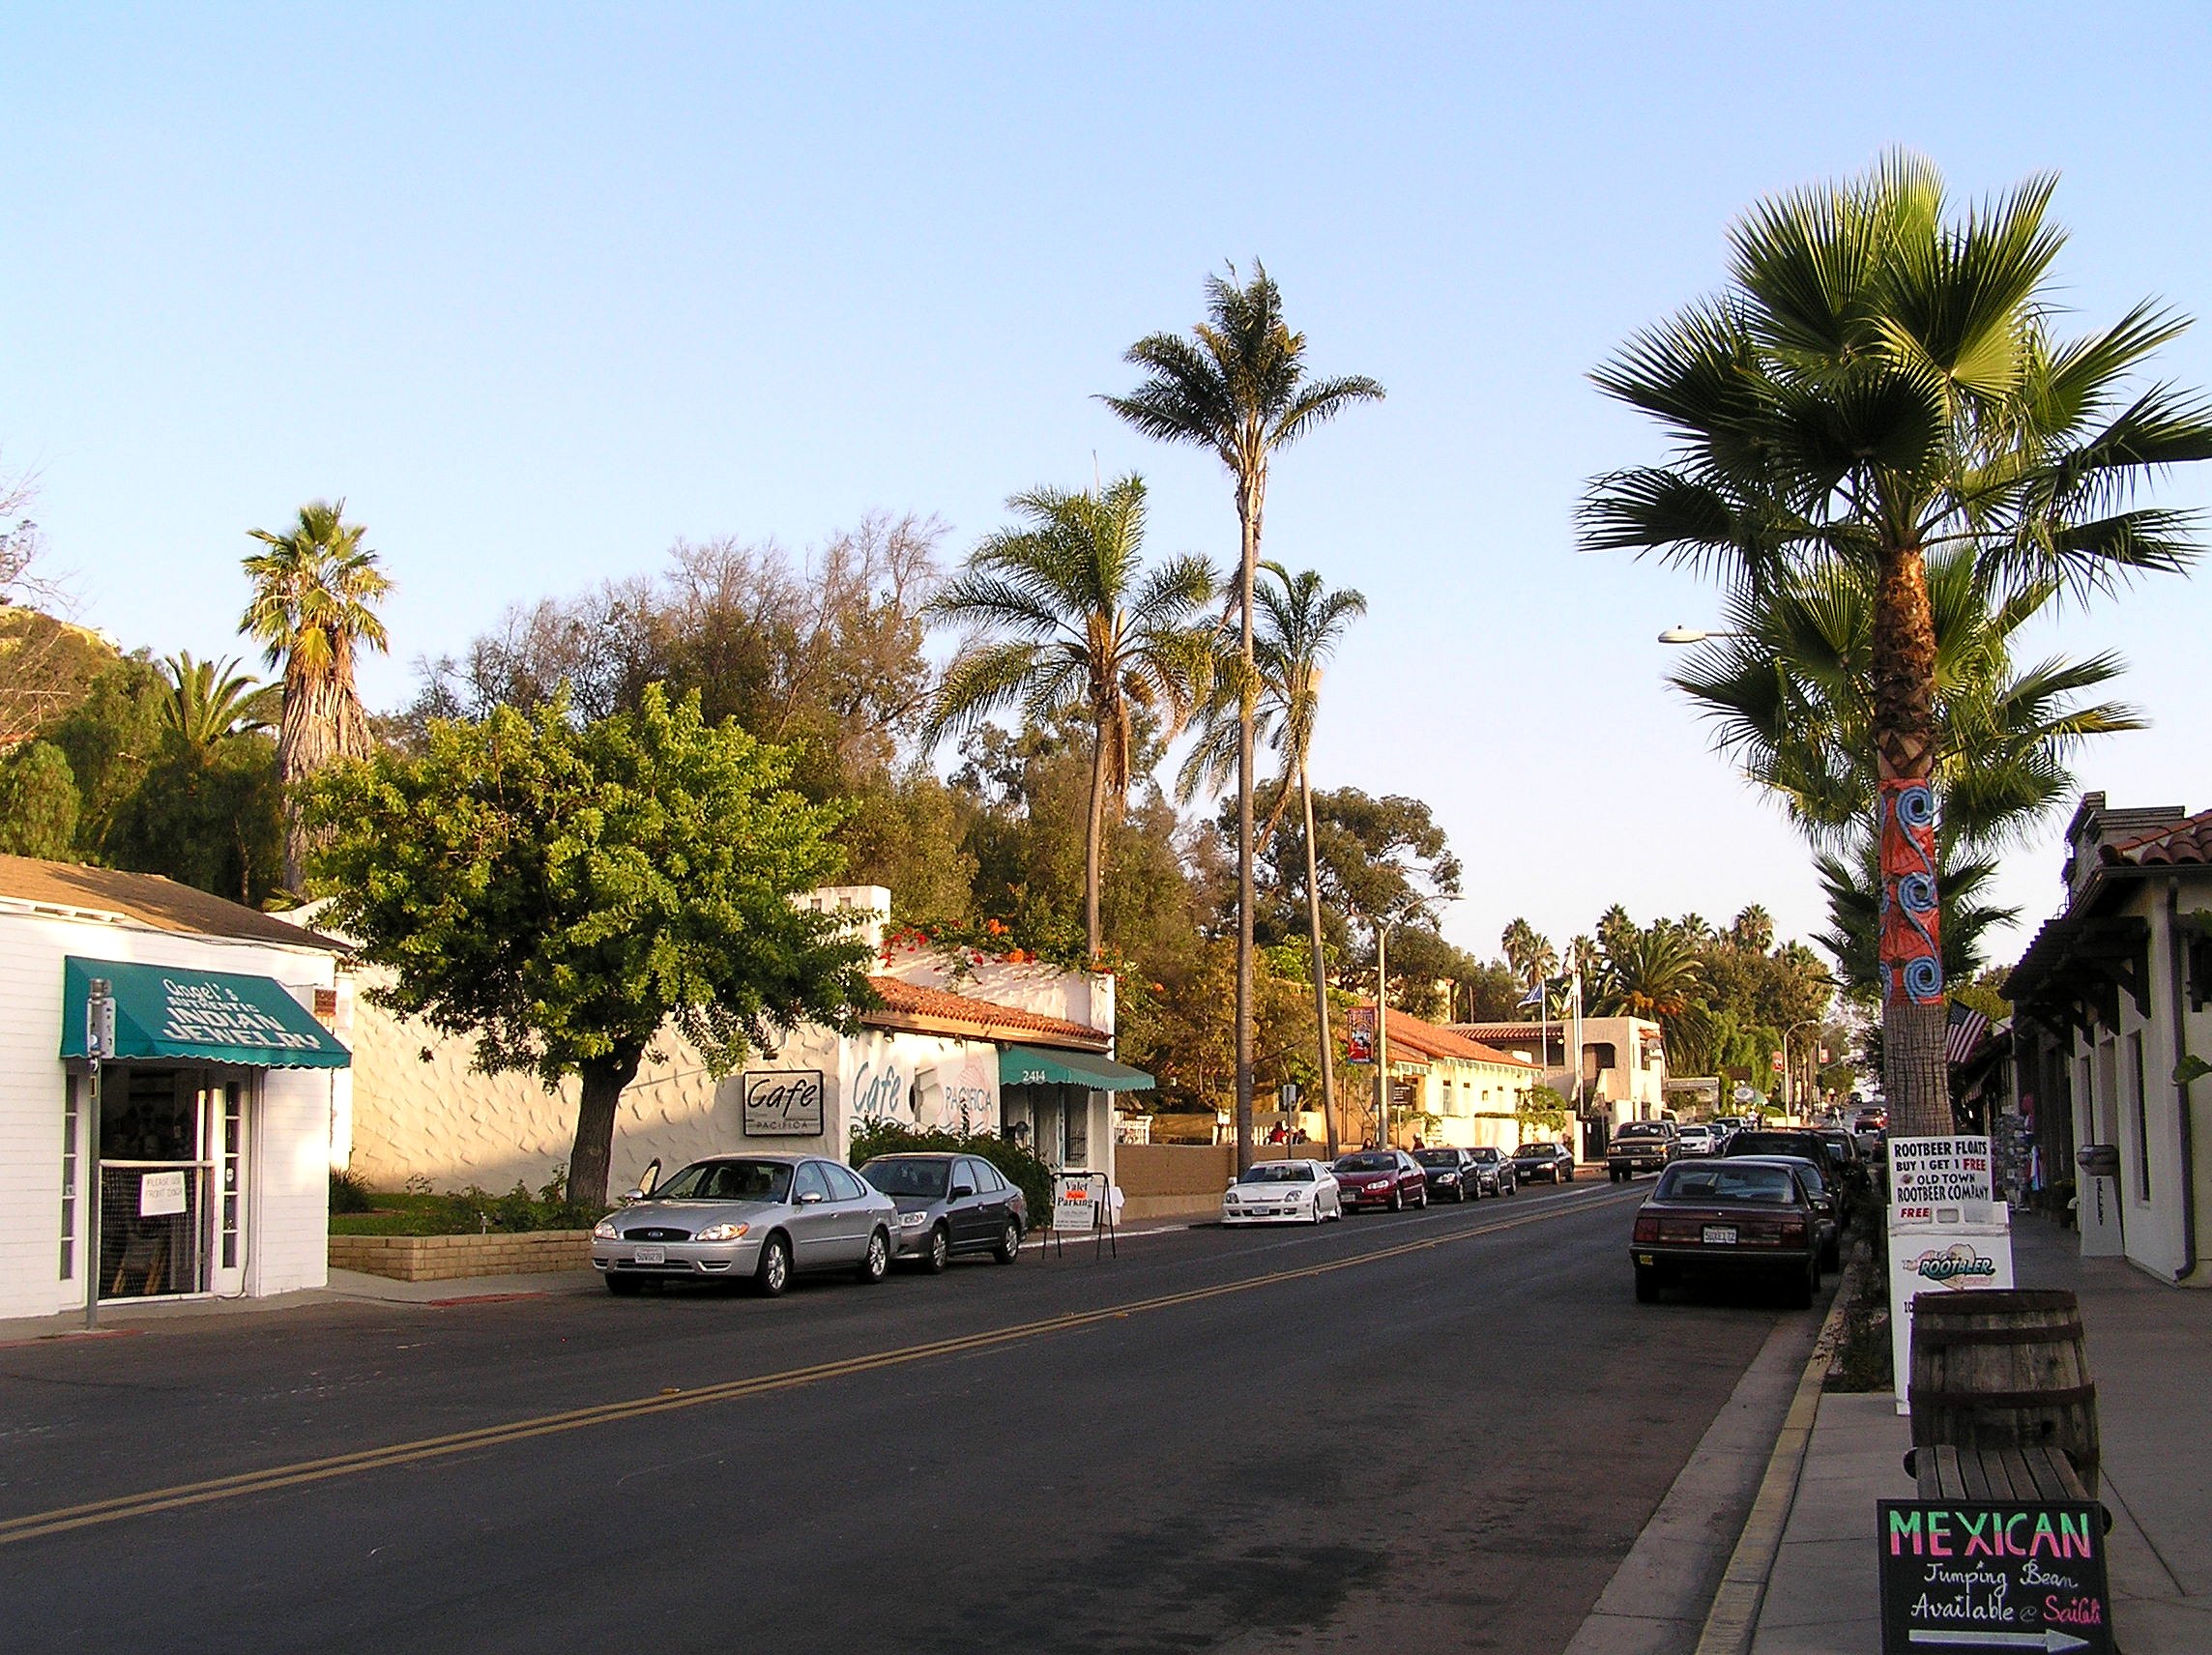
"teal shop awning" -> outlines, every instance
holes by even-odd
[[[1061,1084],[1110,1091],[1152,1089],[1154,1079],[1145,1072],[1099,1055],[1013,1045],[1002,1048],[1000,1059],[1001,1086]]]
[[[349,1066],[351,1054],[278,983],[265,976],[70,957],[66,960],[61,1058],[87,1058],[86,1009],[92,978],[107,978],[116,1003],[116,1058],[130,1060],[185,1060],[264,1067],[331,1068]]]

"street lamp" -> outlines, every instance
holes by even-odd
[[[1673,646],[1690,646],[1703,643],[1712,639],[1748,637],[1751,633],[1735,630],[1706,630],[1677,625],[1666,629],[1657,635],[1657,642]]]

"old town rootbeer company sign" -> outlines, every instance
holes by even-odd
[[[2095,1503],[1966,1503],[1881,1501],[1878,1508],[1883,1655],[1932,1655],[1940,1651],[2050,1651],[2110,1655],[2113,1650],[2102,1512]]]

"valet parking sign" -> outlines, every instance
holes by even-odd
[[[1994,1199],[1991,1140],[1981,1136],[1892,1138],[1889,1142],[1890,1170],[1889,1242],[1895,1394],[1899,1413],[1907,1412],[1912,1300],[1921,1292],[2013,1287],[2014,1280],[2007,1206]]]

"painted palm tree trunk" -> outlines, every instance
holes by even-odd
[[[1920,550],[1904,546],[1884,556],[1877,596],[1872,663],[1878,783],[1880,894],[1878,963],[1882,1006],[1884,1090],[1905,1133],[1941,1136],[1953,1126],[1942,1043],[1946,1014],[1941,958],[1933,772],[1936,759],[1936,638]]]

